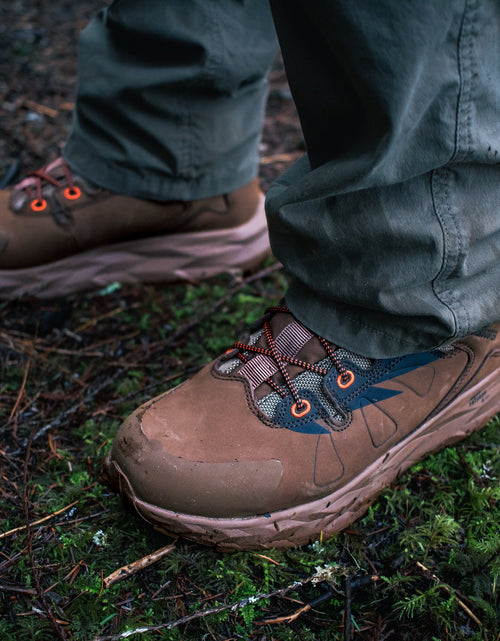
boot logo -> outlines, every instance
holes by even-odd
[[[488,391],[487,393],[486,389],[475,394],[470,398],[469,403],[469,407],[472,407],[476,405],[484,403],[488,398]]]

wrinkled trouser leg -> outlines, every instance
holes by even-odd
[[[257,173],[258,151],[267,88],[266,74],[278,50],[278,46],[267,0],[115,0],[108,9],[101,11],[82,34],[79,47],[78,88],[73,129],[64,153],[69,164],[84,177],[110,190],[132,196],[162,200],[190,200],[229,192],[252,180]]]
[[[389,357],[439,346],[500,319],[500,3],[496,0],[378,0],[340,0],[320,2],[305,0],[270,0],[292,90],[299,112],[309,153],[271,187],[267,205],[272,248],[292,278],[286,301],[296,316],[309,327],[338,344],[373,357]]]

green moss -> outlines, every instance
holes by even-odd
[[[17,421],[2,433],[2,530],[25,526],[22,496],[24,458],[29,437],[51,423],[52,427],[33,442],[28,471],[29,518],[31,522],[77,502],[75,506],[31,530],[36,575],[57,617],[69,624],[63,627],[70,641],[89,641],[96,637],[176,621],[185,615],[271,592],[313,575],[317,567],[335,567],[327,584],[306,583],[283,596],[249,602],[242,608],[210,615],[177,628],[128,637],[144,641],[162,639],[192,641],[235,638],[318,641],[343,639],[346,573],[353,584],[352,614],[355,639],[396,639],[416,641],[439,639],[496,641],[499,633],[500,531],[500,420],[492,420],[486,428],[454,448],[448,448],[417,465],[388,489],[348,531],[295,550],[222,554],[214,550],[178,540],[175,551],[148,568],[104,590],[101,580],[113,571],[171,542],[139,519],[103,481],[102,464],[122,419],[139,404],[183,380],[231,344],[243,330],[284,294],[284,274],[275,271],[267,277],[239,288],[239,282],[226,277],[200,285],[114,289],[104,296],[82,295],[76,298],[66,334],[56,329],[42,340],[45,349],[33,354]],[[0,639],[55,639],[50,622],[39,613],[42,604],[36,595],[0,589]],[[0,541],[1,584],[26,589],[37,588],[28,554],[25,530]],[[6,347],[10,367],[4,367],[0,423],[5,425],[17,398],[27,364],[26,355]],[[288,616],[324,594],[329,589],[326,599],[288,624],[264,624],[270,619]],[[481,628],[460,606],[459,599],[481,620]],[[0,311],[6,318],[13,308],[6,305]],[[20,337],[29,346],[32,336],[22,333]]]

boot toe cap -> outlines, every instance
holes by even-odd
[[[195,457],[181,456],[170,453],[167,439],[161,441],[148,438],[142,428],[145,411],[133,414],[121,427],[116,438],[107,463],[108,472],[120,490],[132,500],[138,499],[160,509],[187,514],[216,518],[243,517],[266,512],[281,481],[283,473],[282,463],[278,460],[270,458],[266,460],[241,460],[228,457],[222,460],[195,460]]]

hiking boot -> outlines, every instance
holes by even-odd
[[[362,515],[378,494],[402,472],[431,453],[461,439],[480,428],[500,410],[500,324],[441,349],[394,358],[372,360],[335,346],[313,333],[294,318],[285,306],[269,309],[261,328],[185,383],[143,405],[122,424],[106,463],[107,473],[143,517],[161,530],[225,549],[254,549],[297,546],[341,530]]]
[[[252,269],[270,252],[262,195],[256,180],[228,194],[187,202],[155,202],[118,195],[92,185],[73,173],[61,158],[43,169],[36,171],[12,189],[0,191],[0,298],[15,298],[26,295],[42,298],[63,295],[86,288],[100,287],[115,281],[123,282],[193,280],[211,277],[222,272]]]

